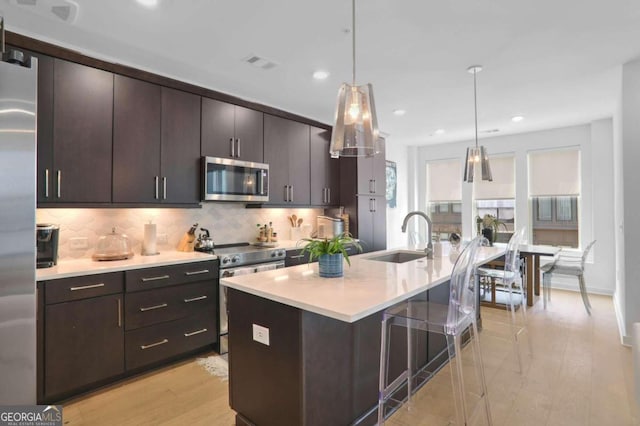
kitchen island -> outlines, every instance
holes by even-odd
[[[375,424],[375,409],[377,404],[381,318],[383,311],[388,307],[412,297],[447,303],[449,296],[448,282],[456,257],[445,252],[444,256],[430,260],[422,258],[402,263],[373,260],[399,250],[390,250],[351,257],[352,267],[345,266],[345,277],[330,279],[318,277],[317,264],[303,265],[256,274],[222,279],[221,284],[228,287],[229,334],[230,406],[237,414],[237,425],[324,425]],[[446,342],[443,336],[415,331],[415,340],[419,365],[442,365],[446,359]],[[406,332],[394,333],[390,359],[390,375],[402,371],[406,358]],[[484,247],[479,250],[478,264],[493,260],[504,254],[504,248]]]

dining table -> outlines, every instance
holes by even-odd
[[[558,247],[546,245],[520,244],[519,249],[521,258],[525,259],[526,266],[527,298],[527,306],[533,306],[534,302],[534,296],[540,296],[540,256],[554,256],[562,249]]]

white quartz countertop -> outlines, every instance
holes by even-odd
[[[449,280],[456,258],[449,255],[448,246],[444,245],[443,256],[429,260],[423,258],[399,264],[374,260],[370,259],[388,253],[407,250],[397,249],[364,254],[350,257],[351,267],[344,265],[344,276],[340,278],[323,278],[318,275],[318,264],[316,263],[221,279],[222,285],[301,309],[346,322],[353,322],[400,302]],[[481,264],[499,257],[505,253],[505,247],[480,247],[477,263]]]
[[[137,254],[133,257],[126,260],[112,261],[94,261],[89,258],[66,260],[59,261],[57,265],[50,268],[42,268],[36,270],[36,280],[40,281],[71,277],[137,269],[212,260],[218,259],[214,255],[197,252],[189,252],[167,251],[153,256],[144,256]]]

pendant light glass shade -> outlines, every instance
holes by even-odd
[[[334,124],[331,141],[330,150],[331,157],[336,158],[343,156],[370,156],[380,152],[378,138],[379,134],[372,85],[368,84],[361,86],[353,86],[343,82],[339,90]]]
[[[478,168],[480,166],[482,180],[493,181],[487,151],[484,146],[474,147],[467,148],[464,176],[464,182],[473,182],[475,172]]]
[[[482,180],[493,181],[489,160],[488,153],[485,147],[478,145],[477,103],[476,74],[482,70],[482,67],[478,65],[473,65],[466,70],[474,75],[474,102],[475,124],[475,147],[467,148],[466,158],[465,162],[464,181],[467,182],[472,183],[477,170],[480,169]]]
[[[352,0],[352,66],[352,84],[343,83],[338,92],[337,103],[330,148],[330,154],[333,159],[342,156],[352,157],[363,156],[371,156],[380,152],[378,139],[379,135],[372,85],[368,84],[360,86],[356,86],[356,61],[355,28],[355,0]]]

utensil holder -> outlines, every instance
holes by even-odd
[[[302,232],[302,228],[297,227],[293,227],[291,228],[290,229],[290,240],[295,241],[297,241],[303,238]]]

